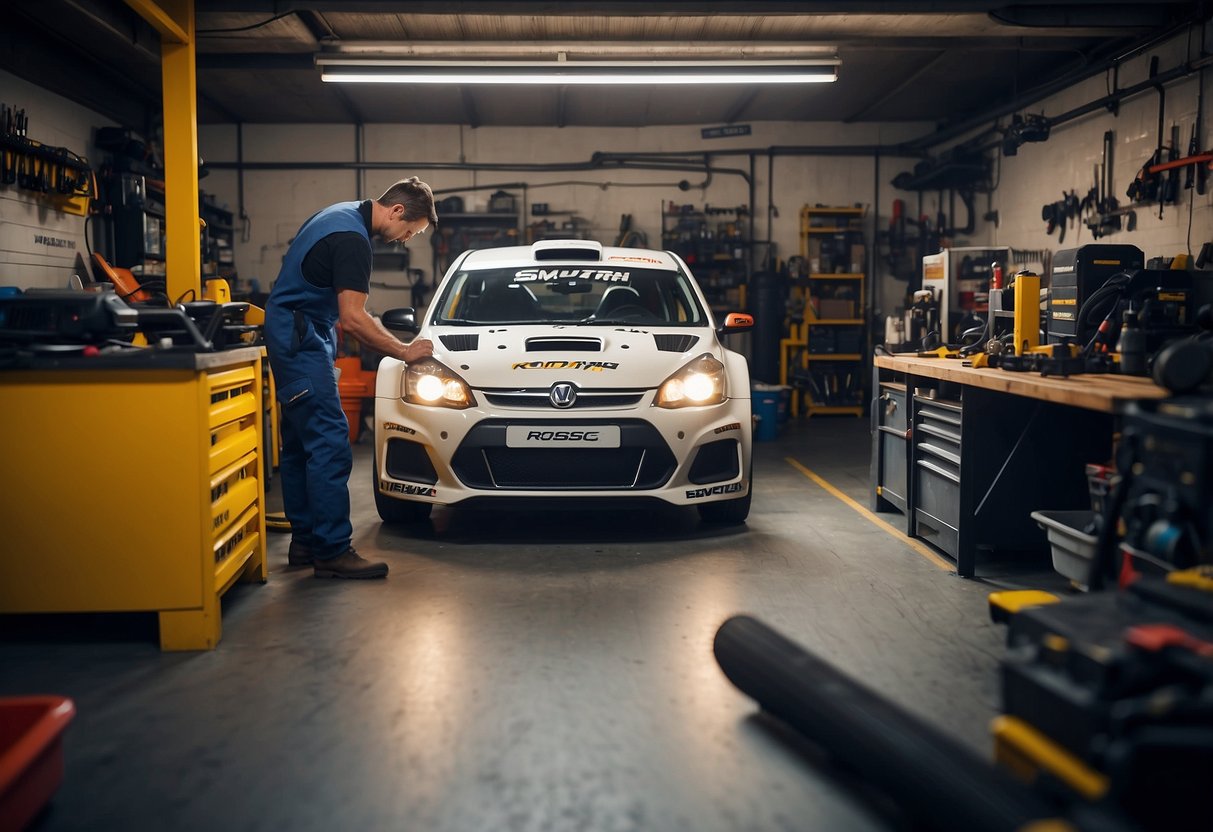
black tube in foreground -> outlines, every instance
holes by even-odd
[[[1047,828],[1056,832],[1074,829],[1029,788],[873,692],[861,686],[772,629],[749,616],[737,616],[725,621],[716,634],[713,652],[728,679],[760,705],[884,792],[926,829],[962,832],[1011,832],[1045,820],[1051,821]]]

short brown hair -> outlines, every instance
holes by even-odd
[[[431,187],[414,176],[399,181],[390,186],[377,201],[382,205],[389,207],[396,204],[401,204],[405,207],[404,220],[411,221],[426,217],[431,225],[437,224],[438,219]]]

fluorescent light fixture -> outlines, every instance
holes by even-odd
[[[315,59],[323,81],[343,83],[472,84],[511,85],[661,85],[798,84],[836,81],[838,58],[802,60],[745,60],[541,61],[451,61],[357,58],[322,55]]]

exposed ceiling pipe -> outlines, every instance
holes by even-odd
[[[1147,92],[1156,92],[1165,86],[1187,77],[1212,64],[1213,56],[1207,56],[1198,60],[1186,62],[1169,70],[1162,72],[1136,84],[1095,99],[1061,114],[1045,119],[1051,129],[1097,111],[1107,110],[1125,101]],[[985,152],[1001,145],[1001,139],[997,139],[970,149],[976,153]]]
[[[1147,37],[1109,57],[1070,73],[1026,93],[1003,105],[993,108],[981,114],[940,129],[931,134],[906,143],[908,147],[925,150],[934,147],[1027,107],[1119,65],[1159,44],[1172,39],[1191,25],[1199,22],[1209,14],[1208,4],[1203,4],[1200,13],[1194,18]]]
[[[235,162],[208,162],[208,167],[214,170],[272,171],[277,170],[430,170],[568,172],[575,171],[631,169],[638,170],[659,170],[703,173],[708,175],[721,174],[738,176],[748,181],[749,176],[744,170],[676,161],[645,161],[634,163],[621,153],[582,163],[468,163],[403,161],[399,162],[246,162],[242,164]]]

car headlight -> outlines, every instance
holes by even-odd
[[[464,409],[475,406],[476,402],[470,388],[462,378],[435,359],[427,358],[407,366],[404,372],[404,401],[412,404],[459,409]]]
[[[656,406],[667,408],[676,408],[717,404],[723,402],[726,396],[725,366],[711,355],[705,353],[687,364],[663,382],[659,388],[654,402]]]

